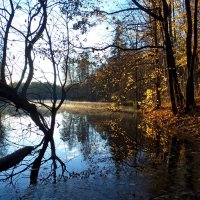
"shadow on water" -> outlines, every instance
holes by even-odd
[[[187,138],[180,138],[177,136],[172,136],[166,133],[156,125],[150,125],[142,123],[143,122],[137,114],[132,115],[128,114],[96,115],[77,115],[64,112],[59,114],[57,120],[57,126],[54,139],[58,156],[66,164],[67,170],[59,183],[52,187],[52,192],[46,192],[50,186],[38,186],[22,196],[28,199],[37,199],[38,194],[42,198],[49,198],[48,194],[58,198],[65,194],[62,198],[79,199],[81,194],[81,199],[90,199],[92,195],[96,199],[196,199],[200,198],[200,174],[199,170],[200,162],[200,141]],[[7,137],[13,136],[5,126],[4,134],[0,138],[0,152],[2,156],[10,152],[12,147],[2,146],[5,142]],[[40,180],[44,180],[45,175],[50,178],[51,165],[44,161],[41,167]],[[37,142],[37,138],[28,137],[28,141],[32,143]],[[19,179],[18,184],[26,182]],[[48,158],[49,152],[48,148],[46,152]],[[51,183],[51,178],[46,180]],[[55,190],[60,191],[59,194]],[[28,176],[26,171],[25,176]]]

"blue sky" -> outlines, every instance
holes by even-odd
[[[77,41],[75,35],[85,45],[83,46],[88,46],[100,48],[109,44],[112,43],[113,29],[114,24],[108,24],[110,23],[101,21],[102,22],[97,23],[97,26],[92,27],[87,33],[82,35],[79,31],[75,31],[71,30],[71,36],[73,44],[79,45],[79,42]],[[23,68],[24,64],[24,45],[23,38],[20,34],[13,30],[9,34],[8,52],[8,56],[7,63],[9,67],[9,70],[12,75],[13,79],[17,79],[18,73],[20,74]],[[33,55],[36,58],[34,59],[37,69],[35,72],[36,79],[45,79],[44,75],[46,72],[46,79],[51,81],[52,70],[51,61],[43,56]],[[101,10],[104,10],[110,12],[118,10],[125,7],[128,1],[118,0],[113,1],[102,1],[102,4],[97,4]],[[61,30],[56,31],[54,27],[51,27],[53,36],[53,38],[57,38],[53,41],[58,43],[58,34],[62,34],[65,35],[63,20],[59,15],[55,14],[57,12],[58,14],[58,9],[54,12],[53,21],[57,23],[57,29]],[[27,18],[25,10],[25,7],[23,7],[22,10],[17,10],[19,14],[16,15],[13,23],[16,28],[19,28],[20,31],[25,30],[27,24],[26,22]],[[39,20],[36,17],[33,26],[35,28]],[[37,45],[42,44],[43,40],[39,40]],[[50,19],[47,23],[51,23]],[[48,19],[52,18],[50,15]],[[73,21],[69,23],[73,24]],[[8,3],[7,1],[4,2]],[[33,2],[35,1],[30,1]],[[1,2],[0,5],[1,7]],[[64,51],[63,54],[64,56]]]

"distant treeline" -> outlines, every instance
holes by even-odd
[[[70,89],[67,89],[66,98],[66,100],[77,101],[94,101],[92,102],[99,101],[113,101],[110,94],[101,90],[100,86],[98,86],[98,84],[94,86],[91,82],[87,82],[85,83],[77,83],[71,86]],[[53,97],[53,86],[47,82],[32,82],[29,87],[27,91],[27,96],[29,99],[36,100],[51,100]],[[60,86],[58,85],[57,84],[56,89],[57,98],[60,99],[62,95],[62,91]],[[15,87],[15,83],[14,82],[13,87]]]
[[[98,101],[102,100],[100,96],[99,96],[97,91],[95,90],[94,89],[91,84],[85,83],[83,84],[77,84],[73,85],[67,93],[67,97],[66,98],[67,100],[76,101]]]
[[[96,93],[97,92],[92,91],[91,85],[90,87],[89,84],[75,84],[71,86],[69,90],[67,90],[66,100],[83,101],[97,101],[100,99]],[[53,97],[53,86],[47,82],[32,82],[29,87],[27,92],[27,96],[29,99],[36,100],[51,100]],[[57,84],[56,89],[57,98],[60,99],[62,95],[62,91],[60,85],[59,87]],[[12,85],[15,86],[15,84]]]
[[[49,100],[53,98],[53,86],[47,82],[32,82],[28,89],[27,94],[28,98],[35,100]],[[61,88],[60,86],[56,86],[56,90],[57,98],[60,99],[61,97]]]

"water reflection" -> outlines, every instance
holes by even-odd
[[[75,116],[64,113],[62,123],[62,127],[60,130],[61,135],[61,139],[67,143],[70,150],[77,146],[81,145],[80,150],[85,160],[90,159],[94,156],[99,154],[99,160],[106,160],[108,162],[114,162],[116,167],[116,173],[119,174],[120,166],[124,166],[124,163],[132,162],[132,154],[138,151],[137,147],[137,143],[135,141],[139,135],[137,135],[135,129],[136,125],[133,123],[132,118],[125,118],[113,116],[100,116],[96,115],[94,116],[90,115],[86,116]],[[102,159],[102,154],[104,154],[107,156]]]
[[[170,144],[168,158],[168,167],[169,173],[175,173],[175,171],[177,167],[178,162],[180,155],[181,142],[178,140],[176,136],[172,136],[170,140]]]
[[[0,158],[6,155],[7,153],[7,148],[8,144],[7,141],[6,128],[4,124],[5,123],[2,123],[5,117],[5,116],[0,113]]]
[[[75,115],[64,112],[59,114],[57,118],[57,128],[55,132],[55,145],[59,156],[67,166],[67,172],[63,175],[70,180],[73,176],[80,179],[87,178],[93,181],[100,177],[111,181],[113,185],[123,185],[127,193],[129,199],[147,199],[157,197],[165,199],[172,199],[184,196],[188,197],[197,195],[200,189],[200,174],[199,170],[200,160],[200,141],[192,141],[188,138],[180,138],[176,136],[168,134],[159,127],[155,125],[151,126],[147,124],[140,124],[140,118],[136,115],[89,115]],[[9,129],[5,127],[4,130],[6,136],[0,139],[2,146],[6,141],[6,137],[13,138],[15,134],[26,139],[15,138],[16,141],[26,144],[40,141],[40,135],[27,137],[27,134],[30,134],[29,129],[24,129],[26,134],[18,134],[13,130],[9,133]],[[51,166],[46,162],[41,170],[40,177],[48,176],[48,170],[51,171]],[[4,155],[11,151],[7,146],[4,150],[0,144],[0,151]],[[47,150],[45,159],[49,159],[49,148]],[[16,123],[17,119],[12,118],[12,123]],[[102,183],[102,188],[106,189]],[[26,121],[26,124],[31,123]]]

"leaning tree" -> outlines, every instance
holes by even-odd
[[[66,98],[66,92],[70,86],[67,75],[69,65],[70,49],[70,30],[69,23],[72,19],[73,13],[79,6],[76,2],[70,1],[65,1],[65,12],[61,12],[60,2],[56,1],[40,0],[26,1],[14,0],[3,0],[0,4],[0,32],[2,40],[2,50],[0,66],[0,86],[1,108],[5,109],[6,104],[6,112],[10,112],[15,116],[27,115],[34,123],[36,127],[34,134],[42,135],[41,140],[32,145],[20,148],[13,153],[0,159],[0,171],[4,171],[15,166],[19,163],[32,152],[32,158],[29,163],[17,170],[12,171],[12,173],[7,174],[7,178],[11,178],[15,175],[30,168],[30,184],[37,183],[40,168],[44,158],[45,152],[50,148],[50,156],[48,159],[52,164],[51,175],[56,179],[56,172],[58,165],[62,168],[62,173],[66,169],[65,165],[57,155],[55,144],[53,137],[56,124],[56,116],[58,111]],[[33,94],[31,84],[37,82],[39,86],[45,83],[41,90],[34,90],[39,92]],[[43,97],[44,92],[51,96],[49,100],[46,104]],[[33,124],[27,124],[30,129]]]

